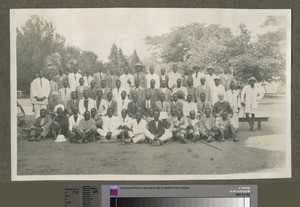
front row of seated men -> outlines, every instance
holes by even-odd
[[[238,141],[236,135],[236,130],[231,123],[227,110],[222,110],[217,118],[213,116],[210,108],[205,108],[205,114],[198,119],[194,110],[191,110],[189,116],[184,116],[183,111],[172,107],[170,115],[165,112],[159,112],[159,110],[154,110],[153,115],[153,119],[146,121],[141,112],[137,111],[134,118],[129,117],[127,109],[121,110],[121,117],[114,116],[112,107],[107,109],[107,115],[103,116],[99,116],[96,109],[92,107],[91,111],[85,111],[81,116],[77,107],[74,106],[71,117],[66,116],[62,107],[57,107],[55,116],[52,118],[47,114],[45,109],[40,109],[40,115],[30,129],[30,136],[29,141],[38,141],[44,138],[51,132],[55,140],[58,135],[63,135],[68,138],[71,143],[83,143],[95,141],[98,138],[100,143],[121,139],[125,143],[135,143],[148,142],[154,145],[161,145],[172,138],[182,143],[187,143],[190,141],[196,142],[200,139],[205,139],[209,142],[216,140],[224,142],[226,138],[232,137],[234,141]]]

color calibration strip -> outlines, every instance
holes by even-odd
[[[138,197],[116,197],[114,198],[110,198],[110,207],[250,207],[250,198],[168,198],[162,197],[158,198]]]

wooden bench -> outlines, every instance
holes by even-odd
[[[267,122],[269,118],[270,117],[255,117],[255,122],[259,123],[257,124],[258,128],[258,130],[261,130],[261,122]],[[242,118],[244,117],[240,117],[239,120],[239,122],[248,122],[247,118],[246,117]]]

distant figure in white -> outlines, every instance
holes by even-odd
[[[241,94],[241,105],[245,107],[245,114],[248,122],[250,126],[250,130],[254,132],[254,128],[255,114],[258,104],[258,102],[262,99],[264,95],[263,93],[258,86],[258,85],[255,84],[257,80],[253,77],[252,76],[249,80],[249,84],[244,86],[244,87]],[[250,117],[251,114],[251,119]]]

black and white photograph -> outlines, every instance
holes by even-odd
[[[11,113],[11,154],[12,180],[20,181],[33,180],[214,180],[291,178],[291,9],[227,9],[141,8],[100,8],[93,9],[10,9]]]

